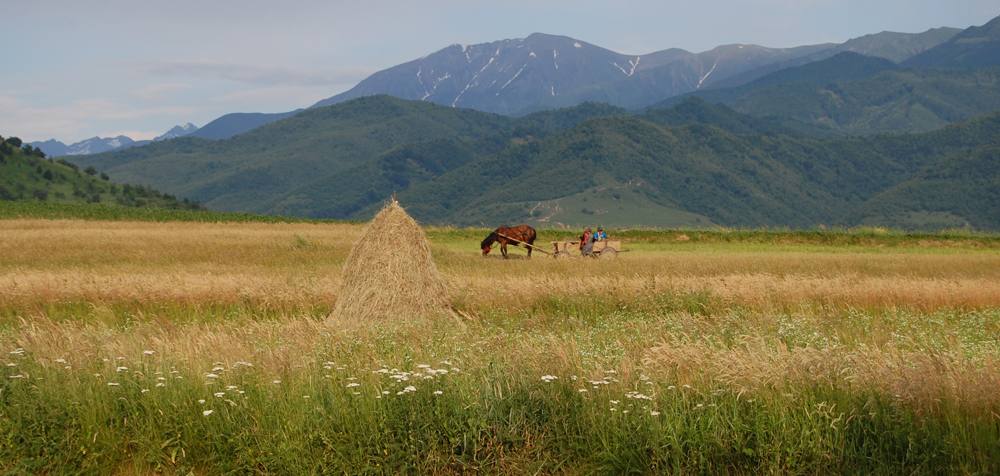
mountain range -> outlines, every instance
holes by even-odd
[[[103,138],[95,137],[68,145],[53,139],[41,142],[30,142],[32,146],[40,149],[48,156],[67,156],[84,155],[104,152],[136,146],[141,146],[152,142],[165,140],[192,134],[200,129],[190,123],[183,126],[175,126],[165,133],[155,138],[151,141],[135,141],[126,136],[122,136]]]
[[[607,226],[844,226],[888,224],[913,229],[952,227],[1000,230],[1000,220],[989,199],[969,202],[961,197],[990,197],[997,186],[996,160],[1000,125],[1000,57],[992,55],[1000,22],[996,20],[964,31],[939,29],[913,35],[880,33],[839,45],[821,45],[777,50],[738,44],[695,55],[676,49],[632,58],[564,37],[546,35],[473,46],[453,46],[359,82],[354,99],[341,95],[284,116],[232,115],[215,125],[212,139],[191,135],[118,151],[75,157],[79,164],[107,172],[116,181],[144,183],[201,201],[211,209],[328,218],[368,219],[393,192],[421,223],[465,226],[525,222],[549,227],[601,223]],[[554,98],[573,103],[563,108],[539,105]],[[239,122],[254,127],[223,139]],[[398,87],[399,94],[370,93]],[[503,107],[504,114],[482,108]],[[556,84],[569,84],[555,95]]]
[[[511,39],[475,45],[453,45],[423,57],[373,74],[348,91],[317,102],[312,107],[321,107],[368,95],[381,94],[510,115],[521,115],[540,110],[570,106],[585,102],[602,102],[634,109],[690,92],[748,82],[772,72],[824,59],[844,50],[900,62],[947,42],[962,30],[951,28],[938,28],[915,34],[886,32],[860,37],[841,44],[825,44],[788,48],[768,48],[755,45],[725,45],[699,54],[673,48],[643,55],[625,55],[568,37],[536,33],[522,39]],[[278,114],[248,113],[228,114],[186,133],[205,138],[225,139],[295,114],[297,110]],[[102,139],[94,138],[68,146],[53,140],[33,144],[53,156],[89,154],[144,144],[125,137]]]

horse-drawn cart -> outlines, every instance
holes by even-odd
[[[617,257],[618,253],[628,251],[621,248],[622,242],[619,240],[603,240],[594,242],[591,257],[613,259]],[[580,241],[555,241],[550,243],[553,245],[553,256],[558,259],[571,257],[573,253],[580,254]]]

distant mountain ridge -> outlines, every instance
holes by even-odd
[[[377,72],[348,91],[316,103],[311,107],[320,107],[367,95],[387,94],[404,99],[422,100],[453,107],[461,107],[509,115],[520,113],[541,103],[557,107],[593,101],[628,107],[653,102],[650,98],[661,99],[705,86],[719,79],[781,59],[807,55],[835,45],[821,45],[784,49],[763,48],[752,45],[730,45],[697,54],[678,49],[670,49],[643,55],[623,55],[573,38],[535,33],[523,39],[511,39],[476,45],[452,45],[422,58]],[[641,76],[645,90],[634,98],[616,97],[612,94],[586,93],[601,85],[612,84]],[[571,104],[545,99],[569,95]]]
[[[899,62],[949,40],[961,29],[939,28],[916,34],[885,32],[852,39],[842,44],[826,44],[787,48],[769,48],[753,45],[725,45],[699,54],[675,48],[642,55],[625,55],[568,37],[536,33],[522,39],[510,39],[474,45],[453,45],[423,57],[373,74],[348,91],[315,103],[312,107],[320,107],[367,95],[386,94],[405,99],[417,99],[445,105],[518,116],[545,109],[555,109],[587,102],[601,102],[630,109],[638,109],[672,97],[717,86],[740,85],[781,69],[821,60],[842,51],[851,51]],[[191,125],[176,127],[156,140],[185,136],[222,140],[297,114],[302,109],[283,113],[235,113],[222,116],[199,129]],[[149,143],[122,136],[108,139],[94,138],[67,146],[54,140],[33,143],[52,155],[82,155]]]
[[[199,129],[190,122],[183,126],[175,126],[165,133],[151,140],[136,141],[126,136],[122,136],[103,138],[95,137],[68,145],[53,139],[42,142],[30,142],[31,145],[40,149],[48,156],[56,157],[61,156],[70,156],[94,154],[147,144],[151,142],[160,141],[184,136],[195,132]]]
[[[1000,15],[982,26],[973,26],[955,35],[946,42],[940,44],[906,60],[900,64],[905,67],[970,68],[1000,66]]]

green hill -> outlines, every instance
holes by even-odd
[[[730,226],[785,226],[802,227],[840,223],[843,216],[877,194],[908,179],[920,169],[962,149],[977,146],[1000,134],[1000,115],[996,114],[924,134],[829,140],[800,139],[772,134],[737,135],[702,124],[667,129],[633,117],[607,117],[588,120],[565,132],[519,146],[469,164],[399,194],[412,216],[424,222],[469,225],[524,222],[575,225],[590,223],[614,224],[616,216],[629,215],[633,225],[681,222],[690,225],[715,223]],[[375,210],[373,205],[354,214],[353,218],[368,219]],[[628,208],[634,205],[643,210],[640,218]]]
[[[512,128],[517,119],[472,110],[443,107],[420,101],[406,101],[386,96],[371,96],[328,107],[311,109],[240,135],[221,141],[183,137],[126,150],[79,157],[80,164],[103,170],[116,180],[148,183],[200,200],[212,209],[222,211],[260,211],[264,202],[318,178],[343,171],[399,146],[434,139],[474,139]]]
[[[671,108],[632,115],[611,106],[592,104],[540,113],[518,119],[383,96],[354,100],[303,113],[221,142],[184,138],[94,157],[94,164],[109,165],[110,174],[133,174],[144,182],[194,190],[221,210],[325,218],[368,220],[389,196],[396,192],[413,217],[427,224],[476,225],[522,222],[553,226],[575,226],[599,223],[608,226],[789,226],[799,228],[841,223],[854,209],[947,156],[979,147],[1000,135],[1000,120],[995,113],[925,133],[818,140],[779,133],[788,121],[744,115],[725,106],[692,99]]]
[[[77,165],[62,159],[56,161],[49,159],[38,149],[26,144],[16,137],[6,139],[0,138],[0,201],[30,201],[59,204],[95,204],[99,203],[132,207],[164,208],[198,210],[203,208],[199,203],[187,200],[179,201],[174,195],[163,193],[149,186],[110,183],[106,174],[97,177],[98,171],[91,167],[81,171]]]
[[[802,82],[787,83],[760,88],[730,103],[734,110],[760,117],[782,118],[786,128],[793,129],[798,122],[812,128],[825,129],[837,135],[864,135],[889,132],[901,133],[929,131],[957,121],[1000,110],[1000,68],[981,68],[977,69],[912,69],[882,72],[857,81],[829,84]]]
[[[963,150],[927,167],[910,179],[880,194],[856,209],[843,219],[843,223],[850,225],[874,225],[913,230],[937,231],[942,229],[965,228],[995,230],[1000,228],[1000,138],[995,138],[990,144],[969,150]]]

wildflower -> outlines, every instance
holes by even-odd
[[[215,397],[220,398],[224,396],[225,394],[225,392],[218,392],[213,394]]]
[[[660,414],[660,412],[656,411],[651,411],[651,416],[659,416]]]
[[[617,400],[612,400],[609,402],[615,405],[618,405],[620,402]]]
[[[145,393],[149,392],[149,389],[143,389],[142,388],[141,393]]]
[[[126,370],[128,370],[128,367],[122,366],[120,366],[116,368],[116,372],[120,372]]]
[[[434,395],[442,395],[443,393],[442,391],[438,390],[433,392]]]
[[[583,393],[588,391],[587,389],[583,388],[582,388],[578,390],[578,392]]]
[[[549,375],[545,375],[541,377],[541,380],[546,382],[550,382],[553,380],[558,379],[558,377],[557,376]]]
[[[206,410],[202,412],[203,416],[208,416],[215,412],[212,410]]]
[[[153,355],[155,352],[152,350],[145,350],[143,353],[146,355]]]
[[[309,399],[310,397],[310,395],[303,395],[304,400],[305,399]]]
[[[66,363],[66,360],[64,359],[55,359],[54,362],[59,363]]]
[[[199,404],[203,404],[207,401],[203,399],[199,399],[198,402]]]
[[[274,380],[273,383],[276,384],[280,384],[281,382],[281,380]]]
[[[8,363],[7,366],[10,367],[14,367],[18,364],[14,363]]]
[[[112,382],[108,382],[107,386],[120,386],[120,384],[118,383]]]
[[[410,392],[416,391],[417,389],[413,386],[408,386],[403,390]]]
[[[234,401],[227,399],[224,401],[228,403],[232,406],[236,406],[237,405]]]
[[[166,385],[162,382],[160,382],[155,385],[157,387],[162,387]]]
[[[226,387],[226,390],[235,390],[239,387],[232,385]]]
[[[421,364],[416,366],[419,369],[428,369],[432,366],[425,364]]]
[[[354,382],[347,384],[346,388],[350,388],[359,386],[361,384]]]
[[[220,377],[216,374],[212,373],[208,373],[204,376],[207,378],[212,378],[212,379]]]
[[[25,376],[23,375],[12,375],[10,376],[7,377],[13,379],[20,378],[25,378]]]

